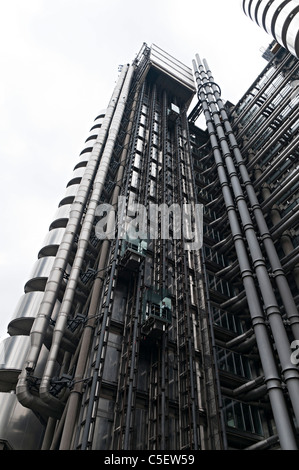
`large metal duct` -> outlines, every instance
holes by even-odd
[[[298,58],[299,56],[299,0],[242,0],[242,4],[244,12],[248,16],[254,21],[276,40],[279,44],[289,51],[293,55]]]
[[[202,104],[220,183],[234,242],[250,314],[263,369],[269,397],[282,449],[297,449],[283,394],[282,387],[270,341],[264,316],[264,310],[267,314],[267,318],[272,325],[272,332],[276,337],[275,342],[279,349],[283,346],[288,352],[280,350],[279,354],[282,367],[287,374],[292,370],[289,361],[289,344],[275,300],[261,252],[255,235],[249,213],[240,184],[237,180],[237,174],[222,127],[220,112],[215,103],[220,104],[218,89],[205,61],[205,70],[198,55],[196,55],[197,62],[193,60],[194,71],[198,88],[198,97]],[[298,382],[299,376],[297,370],[293,369],[291,383],[287,380],[289,387],[289,395],[292,401],[294,412],[299,416],[299,409],[297,405]],[[255,273],[263,299],[260,299],[254,280]],[[248,248],[253,261],[252,266],[247,249]],[[238,214],[242,223],[240,224]],[[242,228],[245,234],[244,238]]]

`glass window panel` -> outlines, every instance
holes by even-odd
[[[245,424],[245,430],[249,432],[254,432],[252,423],[250,409],[249,405],[243,404],[243,412]]]
[[[142,138],[144,137],[145,133],[145,128],[142,126],[140,126],[139,129],[138,136]]]
[[[169,428],[168,437],[169,449],[177,449],[178,444],[176,441],[176,437],[178,434],[178,420],[174,416],[170,414],[168,420],[168,424]]]
[[[140,356],[139,360],[138,371],[137,382],[137,386],[138,390],[147,391],[148,389],[148,374],[147,372],[148,368],[148,364],[146,360],[143,356]]]
[[[261,435],[263,434],[261,422],[259,410],[257,408],[251,407],[253,424],[255,433]]]
[[[235,318],[233,315],[228,315],[228,321],[229,325],[228,329],[230,329],[232,331],[236,331],[236,327]]]
[[[227,351],[227,370],[232,373],[236,373],[235,372],[234,362],[233,353],[229,351],[228,353]]]
[[[226,398],[224,400],[224,411],[227,425],[245,431],[258,434],[263,435],[260,416],[258,408],[247,404]]]
[[[146,415],[146,410],[138,408],[136,408],[134,420],[133,433],[133,447],[137,450],[142,450],[144,443],[145,441],[146,443],[147,426],[144,425],[145,422],[147,422]]]
[[[232,325],[231,329],[236,332],[239,333],[243,333],[243,327],[241,322],[239,318],[235,316],[231,316],[230,318],[231,318]]]
[[[221,319],[221,326],[227,329],[229,329],[229,327],[228,316],[226,312],[223,312],[220,317]]]
[[[118,368],[119,364],[119,359],[120,353],[116,348],[109,345],[107,345],[107,347],[104,367],[103,374],[103,379],[108,381],[111,382],[116,382],[118,378],[119,372]]]
[[[226,355],[224,350],[223,349],[219,349],[218,352],[218,363],[219,369],[224,370],[228,369],[227,368],[226,361]]]
[[[150,183],[150,196],[153,197],[155,196],[156,190],[156,184],[155,182],[151,180]]]
[[[209,287],[213,289],[215,286],[215,280],[214,276],[213,276],[209,274],[208,275]]]
[[[157,164],[153,162],[151,164],[151,176],[156,177],[157,175]]]
[[[250,363],[248,359],[249,358],[243,357],[243,364],[244,376],[248,378],[252,378],[251,367],[250,368]]]
[[[234,410],[236,423],[236,427],[240,429],[245,430],[245,426],[242,409],[242,406],[240,402],[235,402],[234,405]]]
[[[242,362],[242,358],[239,354],[235,354],[234,356],[235,366],[235,372],[237,375],[244,376],[243,366]]]
[[[158,152],[157,148],[153,147],[152,146],[151,153],[152,151],[151,157],[152,155],[152,159],[158,160]]]
[[[138,151],[141,153],[142,153],[143,147],[143,142],[142,140],[138,138],[137,140],[136,149]]]
[[[93,445],[93,449],[102,450],[109,450],[111,442],[111,437],[112,425],[114,413],[114,402],[104,398],[99,397],[99,404],[95,423],[95,427]]]
[[[141,156],[140,155],[136,153],[135,155],[134,162],[134,166],[139,169],[140,167],[141,160]]]
[[[227,426],[236,427],[235,419],[234,415],[233,404],[231,400],[227,399],[225,399],[225,404],[224,408],[226,419]]]
[[[137,172],[135,171],[133,171],[132,176],[131,184],[133,187],[137,187],[138,185],[138,178],[139,180],[138,176],[139,176]]]

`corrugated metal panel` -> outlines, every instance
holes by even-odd
[[[195,86],[193,78],[192,70],[187,66],[170,55],[157,46],[153,44],[151,47],[150,58],[151,63],[158,68],[176,80],[180,82],[190,89],[190,90],[195,91]]]

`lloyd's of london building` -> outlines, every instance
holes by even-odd
[[[151,450],[296,449],[299,445],[299,360],[296,355],[299,338],[299,217],[298,212],[299,66],[294,35],[288,36],[288,28],[297,16],[298,3],[293,1],[243,1],[244,12],[262,26],[270,23],[275,41],[268,49],[266,67],[237,104],[222,101],[220,87],[205,61],[196,56],[190,69],[155,45],[144,45],[133,63],[123,66],[108,107],[97,116],[65,190],[24,290],[0,347],[0,441],[2,449],[65,450]],[[132,230],[121,231],[116,216],[120,200]],[[147,231],[152,207],[158,207],[153,230]],[[199,114],[206,117],[206,129],[200,129],[196,124]],[[165,228],[162,208],[170,208]],[[128,216],[128,207],[132,213],[144,214],[138,220]],[[190,110],[191,99],[197,94],[198,104]],[[281,35],[275,34],[275,25],[280,25]],[[187,218],[185,208],[191,208]]]

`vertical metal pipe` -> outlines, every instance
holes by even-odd
[[[295,171],[289,173],[286,177],[283,182],[283,184],[281,183],[271,192],[267,198],[265,198],[261,205],[263,212],[270,209],[280,197],[284,195],[286,191],[290,190],[299,180],[299,172]]]
[[[100,259],[97,267],[98,273],[94,282],[92,296],[87,317],[87,321],[83,333],[82,343],[80,347],[79,356],[73,381],[73,387],[70,392],[67,412],[61,438],[59,449],[62,450],[69,450],[71,445],[75,429],[75,425],[77,417],[78,409],[83,392],[84,380],[84,376],[88,355],[90,351],[90,346],[96,322],[96,310],[103,283],[105,272],[107,256],[110,244],[108,240],[104,240],[101,251]]]
[[[61,306],[54,329],[52,343],[40,386],[40,397],[47,403],[55,406],[57,399],[49,392],[51,378],[54,370],[62,338],[67,324],[67,320],[69,316],[82,266],[88,245],[96,211],[109,167],[115,142],[120,126],[125,107],[134,70],[132,65],[128,70],[121,92],[121,97],[118,102],[115,111],[111,124],[99,168],[94,181],[94,185],[82,227],[77,250]]]
[[[45,417],[52,417],[58,419],[60,419],[63,412],[64,405],[60,402],[55,409],[50,408],[46,403],[42,401],[39,397],[32,394],[29,389],[28,376],[26,369],[24,368],[19,376],[18,381],[16,388],[16,394],[19,401],[22,404],[26,407],[31,409]]]
[[[96,173],[99,161],[99,156],[107,137],[107,133],[112,119],[127,72],[127,68],[125,66],[122,71],[108,107],[101,129],[80,184],[78,191],[70,212],[70,216],[63,239],[56,254],[55,260],[46,285],[44,296],[30,334],[31,346],[27,359],[26,369],[30,371],[34,370],[38,358],[45,334],[65,271],[70,253],[73,246],[74,239],[79,227],[83,213]]]
[[[271,135],[271,139],[267,140],[267,142],[258,150],[254,156],[248,163],[248,169],[254,167],[255,163],[265,155],[274,145],[279,142],[279,141],[297,121],[299,113],[298,107],[294,107],[290,112],[286,121],[282,122],[281,126]],[[246,140],[243,145],[242,150],[244,152],[250,149],[254,143],[256,136],[254,132],[249,138],[249,140]],[[283,146],[281,143],[281,149]]]
[[[123,449],[128,451],[130,448],[130,439],[131,415],[133,404],[132,402],[136,362],[137,338],[138,334],[138,328],[140,312],[140,293],[142,273],[142,265],[139,270],[138,277],[137,287],[136,292],[136,299],[134,316],[133,331],[132,346],[131,359],[129,379],[129,383],[127,403],[126,411],[125,430]]]
[[[133,326],[133,332],[132,347],[128,391],[126,412],[125,421],[125,428],[123,448],[125,450],[129,450],[130,446],[131,416],[133,405],[133,397],[134,377],[136,365],[135,360],[138,336],[138,331],[140,312],[140,292],[143,266],[140,266],[138,274],[134,319]],[[155,84],[152,91],[151,108],[151,116],[148,141],[149,139],[148,157],[146,179],[148,180],[149,176],[150,160],[151,149],[150,145],[152,141],[153,133],[153,125],[155,117],[156,91],[156,87]],[[125,194],[127,194],[129,189],[129,179],[128,177],[125,188]],[[128,170],[132,170],[130,166]],[[143,91],[146,89],[143,86]]]
[[[197,67],[196,61],[192,61],[198,89],[198,96],[202,103],[212,147],[220,183],[230,225],[237,257],[246,294],[253,327],[260,356],[270,401],[282,448],[285,449],[297,449],[296,441],[293,432],[282,390],[281,381],[277,369],[260,302],[256,289],[253,275],[244,242],[243,237],[226,173],[216,135],[211,114],[209,108],[204,82],[202,79]],[[199,68],[203,68],[197,55],[196,57],[199,64]]]
[[[90,426],[91,422],[91,417],[93,406],[94,406],[93,399],[96,389],[99,375],[99,370],[102,354],[107,321],[108,321],[108,306],[106,305],[103,315],[102,323],[102,327],[100,331],[99,338],[99,343],[97,348],[97,352],[92,379],[90,393],[90,398],[86,418],[86,422],[83,431],[81,449],[85,450],[87,448],[89,431]],[[110,276],[109,290],[107,295],[108,299],[111,293],[112,283],[115,275],[117,264],[117,255],[119,247],[120,240],[117,236],[115,243],[115,247],[114,254],[111,267]],[[141,89],[137,113],[141,114],[142,99],[145,89],[144,83]],[[129,185],[128,178],[125,185],[124,193],[127,194]],[[137,135],[137,129],[136,127],[133,133],[135,140]],[[118,186],[117,193],[114,194],[117,198],[119,194],[120,186]],[[130,158],[129,168],[133,167],[132,166],[132,158]]]
[[[236,118],[234,122],[235,126],[242,120],[248,111],[259,99],[266,91],[271,84],[281,73],[284,68],[286,64],[290,59],[290,55],[286,53],[286,56],[283,61],[278,64],[280,65],[276,65],[273,73],[271,76],[271,80],[269,80],[260,88],[258,92],[245,106],[240,113]],[[265,72],[267,70],[271,69],[272,65],[267,65],[266,69],[260,74],[259,79]],[[257,89],[258,78],[253,84]],[[252,91],[252,87],[247,91],[246,96]]]
[[[207,75],[212,87],[217,104],[220,112],[223,125],[238,166],[252,209],[265,248],[280,295],[286,310],[286,313],[290,323],[295,339],[299,339],[299,314],[291,291],[278,256],[260,205],[257,198],[256,194],[234,134],[217,87],[213,84],[214,79],[206,61],[204,61],[205,66],[207,71]]]
[[[273,128],[277,121],[281,119],[280,117],[281,113],[285,110],[292,100],[292,95],[289,93],[281,100],[279,104],[275,104],[275,109],[271,112],[270,116],[264,116],[264,122],[256,128],[255,128],[254,132],[250,132],[250,127],[255,125],[256,119],[257,121],[257,116],[255,115],[249,120],[248,127],[250,135],[249,139],[244,143],[243,151],[252,147],[254,141],[258,139],[265,131],[270,129],[273,122]],[[295,122],[298,118],[298,110],[295,106],[288,116],[288,121],[285,129],[290,129],[291,125],[289,118],[293,117]],[[264,108],[269,108],[269,102],[267,99],[266,101],[260,110],[259,114],[263,114]],[[283,123],[282,121],[279,131],[283,130]],[[284,80],[282,83],[282,88],[284,88]],[[271,145],[275,144],[273,143],[271,135]],[[273,96],[270,97],[273,99]],[[243,128],[242,133],[243,135]]]
[[[108,317],[108,306],[106,305],[104,310],[102,322],[102,327],[99,334],[99,341],[92,379],[90,394],[90,398],[87,413],[86,422],[83,431],[81,449],[86,449],[88,444],[88,437],[91,421],[91,417],[93,406],[93,398],[95,395],[96,388],[99,375],[99,370],[104,344],[104,339]],[[115,249],[111,267],[109,284],[107,297],[109,298],[112,290],[112,282],[116,273],[118,251],[120,242],[118,235],[115,242]],[[140,116],[142,104],[142,100],[145,90],[145,84],[143,83],[141,90],[137,90],[135,96],[137,100],[137,92],[139,95],[139,100],[137,112]],[[128,194],[129,182],[129,178],[127,178],[125,183],[124,194]],[[121,188],[118,184],[115,194],[115,203]],[[128,171],[130,171],[132,164],[132,154],[129,161],[129,167]],[[133,132],[135,140],[137,137],[137,126]],[[133,122],[131,119],[131,128]],[[124,158],[123,164],[124,166],[125,159]],[[122,165],[122,172],[124,168]]]
[[[166,406],[166,398],[165,394],[166,390],[166,380],[165,376],[166,358],[165,359],[166,351],[166,332],[164,332],[162,336],[161,353],[162,351],[161,364],[161,447],[160,445],[161,450],[166,450],[165,435],[165,426]]]
[[[262,253],[254,228],[244,195],[240,184],[228,144],[225,136],[220,117],[215,104],[215,98],[212,93],[210,83],[205,73],[199,57],[197,57],[203,77],[203,81],[216,130],[216,133],[219,140],[227,171],[229,175],[238,210],[252,259],[254,270],[256,274],[264,304],[265,311],[272,331],[282,369],[282,373],[287,386],[295,415],[299,421],[299,373],[297,367],[291,361],[291,356],[292,352],[286,331],[283,322],[279,307],[277,303],[269,276]]]
[[[161,356],[161,447],[160,445],[161,450],[165,450],[165,431],[166,409],[166,384],[165,373],[166,357],[167,351],[166,353],[167,332],[165,331],[162,336],[162,344],[160,345],[162,358]],[[162,131],[163,153],[162,163],[163,167],[162,176],[162,183],[163,187],[162,194],[162,203],[166,204],[165,203],[166,193],[166,166],[167,144],[167,96],[166,91],[163,92],[162,113]],[[166,265],[167,261],[166,248],[166,240],[162,238],[162,288],[165,289],[166,287]]]
[[[87,315],[88,319],[83,335],[82,344],[80,348],[79,356],[74,377],[74,386],[70,394],[68,408],[60,445],[60,450],[66,450],[70,448],[72,438],[76,421],[78,408],[83,389],[83,379],[92,337],[96,321],[96,309],[98,305],[100,295],[104,279],[104,271],[107,266],[107,258],[111,241],[107,239],[103,241],[98,267],[98,274],[94,283],[92,295],[89,310]],[[137,91],[133,103],[123,149],[116,178],[117,183],[114,189],[111,202],[112,207],[116,206],[121,187],[121,182],[123,178],[125,162],[126,162],[128,147],[132,130],[132,122],[136,107],[137,101]]]
[[[277,86],[271,96],[272,98],[273,99],[280,94],[285,86],[285,81],[290,80],[294,77],[299,67],[299,62],[296,61],[293,67],[286,76],[282,79],[281,78],[281,83]],[[252,119],[257,119],[263,112],[268,105],[268,104],[267,100],[257,111],[252,117]],[[245,124],[239,132],[240,137],[241,136],[246,133],[252,124],[252,120],[251,120],[246,124]],[[287,97],[286,100],[288,99]]]
[[[197,250],[194,254],[197,264],[200,268],[200,271],[202,271],[205,282],[205,293],[207,301],[208,307],[208,311],[207,316],[210,329],[211,343],[212,355],[214,359],[214,363],[217,364],[216,346],[215,339],[213,324],[213,319],[211,309],[210,296],[208,287],[207,274],[204,250],[201,250],[202,262],[201,261],[200,253]],[[217,401],[217,405],[219,409],[221,428],[219,431],[220,436],[219,440],[224,449],[227,450],[227,439],[222,400],[221,399],[221,393],[219,373],[217,368],[214,368],[213,373],[215,377]],[[193,164],[192,153],[190,146],[190,134],[188,122],[185,114],[185,126],[187,137],[188,152],[190,160],[190,168],[191,172],[190,176],[192,189],[192,193],[195,203],[199,202],[197,199],[196,186],[194,172],[194,168]],[[195,270],[196,276],[200,274],[199,270]],[[220,448],[215,445],[215,448],[219,449]],[[200,293],[198,293],[199,297],[200,300]]]
[[[194,375],[193,354],[193,347],[191,337],[191,325],[189,295],[187,293],[186,298],[186,314],[187,330],[188,334],[187,343],[189,365],[190,385],[191,409],[192,419],[192,423],[190,423],[190,427],[192,427],[193,431],[193,437],[194,449],[198,450],[197,422],[196,402],[195,391]],[[184,199],[183,197],[181,184],[182,180],[180,161],[180,154],[177,150],[177,162],[179,181],[180,181],[179,188],[179,199],[182,208]],[[182,255],[182,268],[184,279],[184,286],[186,287],[188,283],[187,264],[185,251]],[[175,128],[176,136],[176,144],[178,150],[180,148],[179,141],[179,124],[177,119]],[[182,217],[181,224],[185,223],[184,222]],[[182,234],[183,232],[183,225],[182,228]]]
[[[92,414],[95,403],[95,398],[98,381],[102,355],[105,339],[106,329],[106,325],[108,320],[109,312],[109,302],[105,305],[102,321],[102,327],[100,331],[99,340],[95,362],[93,369],[93,373],[91,379],[90,392],[89,399],[83,431],[82,437],[81,450],[86,450],[88,446],[88,439],[92,418]],[[119,239],[117,238],[115,242],[115,250],[111,267],[110,277],[107,295],[107,298],[110,299],[113,287],[113,284],[115,276],[117,261],[117,255],[119,247]]]
[[[56,421],[55,419],[50,417],[48,420],[44,437],[42,445],[41,450],[48,450],[50,447],[53,436],[55,429],[56,425]]]

